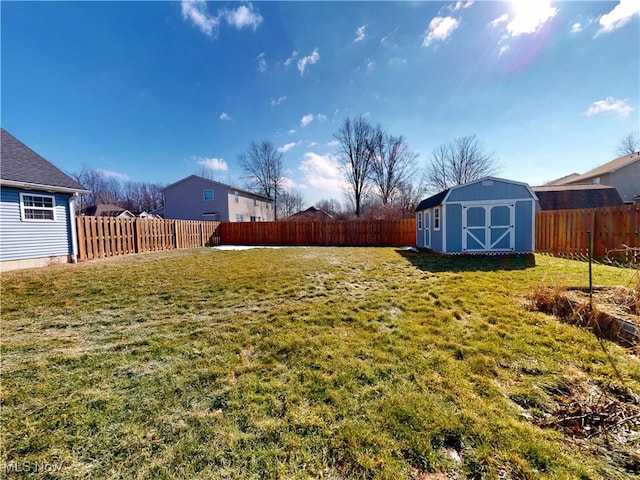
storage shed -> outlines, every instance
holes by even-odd
[[[416,209],[416,246],[448,254],[479,254],[530,253],[534,251],[535,243],[535,214],[537,197],[527,184],[493,177],[487,177],[447,189],[420,202]]]

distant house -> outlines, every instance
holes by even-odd
[[[81,215],[86,216],[106,217],[127,218],[135,218],[136,216],[128,210],[116,205],[106,204],[100,204],[96,205],[90,206],[81,211]],[[146,212],[142,212],[147,215]]]
[[[4,271],[13,269],[43,266],[53,263],[76,261],[77,243],[75,224],[75,200],[79,194],[89,193],[85,188],[3,129],[1,129],[0,172],[0,268]]]
[[[605,207],[621,205],[624,203],[617,189],[612,186],[593,184],[579,184],[575,185],[548,185],[532,187],[532,189],[538,198],[540,210],[582,209],[589,208]]]
[[[486,177],[478,180],[450,188],[420,202],[416,209],[416,243],[418,247],[431,249],[440,252],[450,254],[527,253],[534,252],[535,208],[536,196],[527,184],[493,177]]]
[[[271,198],[243,190],[195,175],[194,174],[164,188],[164,217],[169,219],[203,220],[233,222],[250,222],[271,221],[275,220],[274,202]]]
[[[290,216],[285,220],[289,221],[330,221],[334,219],[329,213],[322,209],[317,208],[312,206],[307,209],[303,211],[300,211]]]
[[[572,174],[547,183],[543,186],[581,185],[590,184],[610,186],[616,188],[624,203],[633,203],[635,197],[640,196],[640,151],[630,155],[626,155],[606,163],[583,174]]]

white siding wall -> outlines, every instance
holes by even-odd
[[[0,261],[17,260],[55,256],[71,255],[71,251],[68,208],[69,194],[55,194],[37,191],[28,191],[2,187],[0,191]],[[55,197],[55,221],[22,221],[20,209],[20,191],[29,194],[51,195]]]

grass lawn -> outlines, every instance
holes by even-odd
[[[60,478],[224,478],[228,479],[299,478],[412,478],[421,479],[634,478],[640,469],[640,434],[637,423],[627,422],[591,436],[577,428],[553,428],[557,413],[576,405],[612,401],[637,409],[640,392],[640,360],[629,351],[609,342],[602,344],[591,334],[524,307],[525,295],[541,283],[588,286],[588,264],[537,255],[535,267],[520,259],[445,258],[391,248],[290,248],[237,251],[197,250],[167,252],[3,274],[1,290],[1,400],[0,477],[23,478],[39,465],[55,466],[47,475]],[[596,264],[594,284],[633,286],[639,273]]]

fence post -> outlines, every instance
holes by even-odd
[[[140,253],[140,238],[139,225],[137,221],[139,219],[133,219],[133,225],[134,247],[134,253]]]

